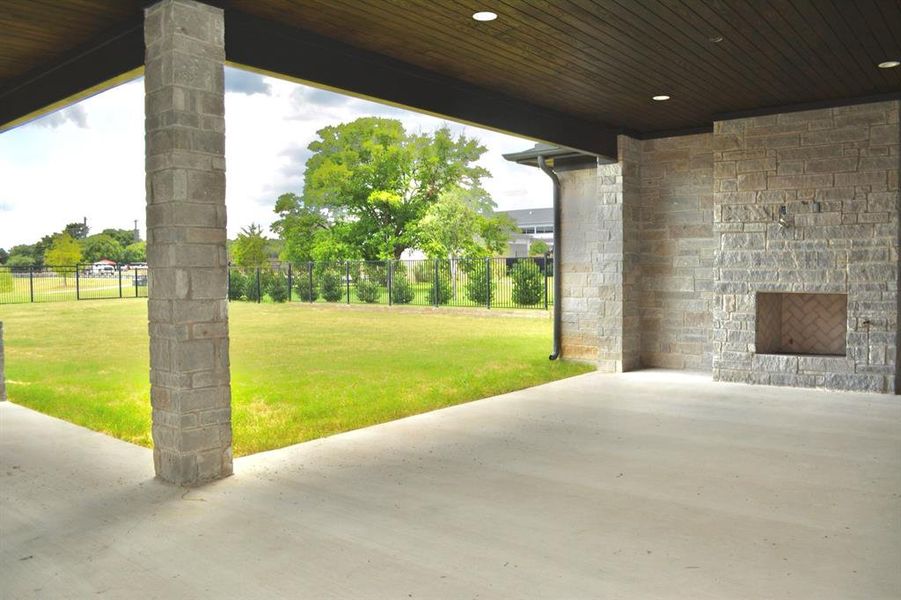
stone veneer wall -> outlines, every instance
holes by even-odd
[[[619,348],[612,348],[607,360],[620,361],[615,365],[616,371],[627,371],[641,368],[641,323],[640,302],[642,286],[641,244],[640,237],[641,195],[641,153],[642,141],[620,135],[618,139],[618,165],[621,170],[622,190],[618,200],[622,213],[622,262],[623,266],[621,284],[622,301],[618,309],[623,313],[618,332],[621,340]]]
[[[712,346],[710,342],[711,312],[714,300],[713,283],[714,251],[717,245],[713,232],[713,137],[710,133],[642,141],[641,148],[640,225],[641,277],[640,311],[641,315],[641,366],[699,370],[710,370],[712,363]]]
[[[564,357],[595,361],[602,371],[626,371],[644,366],[712,370],[717,380],[892,392],[901,373],[897,358],[898,334],[899,158],[898,101],[717,122],[713,133],[640,141],[620,135],[618,162],[560,173],[563,190],[562,296]],[[849,293],[847,358],[757,355],[755,345],[755,293],[764,292]],[[781,206],[786,206],[787,229],[777,225]]]
[[[638,302],[640,291],[639,199],[640,141],[620,135],[619,142],[619,157],[618,162],[558,172],[562,190],[562,297],[561,301],[563,354],[568,358],[595,361],[600,369],[609,373],[639,368],[640,335]]]
[[[716,266],[716,305],[712,330],[714,349],[713,375],[716,380],[885,392],[894,392],[897,378],[899,205],[899,101],[886,102],[715,122],[714,137],[715,200],[714,219],[720,246]],[[755,293],[759,291],[848,293],[847,358],[765,355],[755,354]],[[780,208],[785,206],[787,227],[777,224]]]
[[[604,310],[601,295],[600,283],[606,275],[598,251],[602,228],[598,213],[598,186],[597,167],[558,172],[562,193],[561,214],[561,227],[562,235],[560,252],[562,260],[561,277],[562,296],[561,302],[561,337],[562,353],[567,358],[595,362],[598,358],[598,330],[600,316]]]

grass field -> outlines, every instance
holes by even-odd
[[[79,298],[84,299],[104,299],[120,297],[120,284],[118,276],[98,276],[80,275],[77,283],[74,274],[70,273],[65,277],[52,272],[42,273],[38,272],[31,277],[26,273],[17,273],[8,280],[12,283],[11,289],[0,288],[0,304],[27,303],[33,301],[37,303],[67,301],[74,301]],[[140,285],[135,285],[135,271],[122,271],[121,294],[123,298],[147,297],[147,286],[143,278],[146,274],[141,270]],[[0,273],[0,276],[5,275],[10,277],[9,273]]]
[[[547,360],[552,331],[550,319],[472,316],[451,311],[418,313],[413,311],[282,304],[230,303],[230,322],[234,439],[235,455],[245,455],[514,390],[590,371],[587,365]],[[145,446],[151,446],[146,301],[133,299],[114,302],[97,301],[0,306],[0,318],[5,324],[8,393],[11,400],[34,409]]]

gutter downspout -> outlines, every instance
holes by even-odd
[[[561,331],[562,309],[561,305],[562,291],[561,252],[561,211],[560,200],[561,188],[559,178],[552,168],[548,166],[542,154],[536,158],[538,166],[553,182],[553,222],[554,226],[553,239],[554,246],[553,253],[553,291],[554,295],[553,312],[553,351],[548,360],[557,360],[561,355]]]

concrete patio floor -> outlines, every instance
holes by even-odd
[[[712,598],[859,598],[871,600],[901,598],[901,398],[713,383],[705,376],[663,371],[644,371],[622,375],[591,374],[237,460],[235,477],[190,491],[154,481],[151,452],[5,402],[0,408],[0,593],[3,598]]]

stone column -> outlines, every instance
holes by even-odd
[[[562,192],[563,223],[562,228],[562,342],[564,358],[590,360],[603,372],[621,372],[640,368],[640,326],[639,299],[641,279],[639,225],[640,197],[640,141],[624,136],[618,136],[618,161],[594,167],[560,173]]]
[[[224,127],[224,22],[222,10],[191,0],[165,0],[145,9],[145,121],[149,297],[150,369],[155,469],[159,479],[182,485],[193,485],[232,474],[230,388],[228,345]]]
[[[639,309],[640,277],[638,224],[640,205],[640,141],[621,135],[618,139],[618,159],[616,163],[600,165],[598,169],[598,222],[600,237],[597,260],[600,275],[597,283],[601,302],[598,324],[598,369],[607,372],[622,372],[640,368],[640,322]]]

